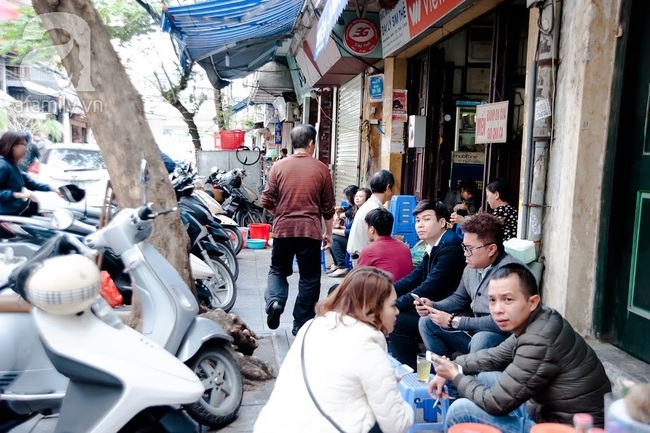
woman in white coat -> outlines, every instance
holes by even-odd
[[[402,433],[410,428],[413,418],[413,410],[402,398],[397,387],[397,379],[386,353],[386,336],[393,330],[398,312],[395,293],[390,275],[376,268],[358,267],[349,273],[337,289],[327,298],[316,305],[316,317],[304,325],[299,332],[280,369],[276,384],[268,403],[262,410],[254,426],[254,433],[303,432],[325,432],[366,433],[377,426],[385,433]]]

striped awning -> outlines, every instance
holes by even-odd
[[[191,62],[197,62],[205,69],[213,85],[219,88],[225,87],[229,82],[225,81],[243,77],[256,70],[274,58],[276,50],[283,40],[290,38],[297,18],[303,5],[303,0],[211,0],[203,2],[164,8],[162,20],[162,29],[172,34],[178,49],[180,63],[184,68]]]

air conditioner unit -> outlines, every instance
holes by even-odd
[[[274,107],[277,114],[278,121],[282,122],[286,120],[287,116],[287,104],[284,98],[282,97],[277,97],[273,102],[273,107]]]
[[[297,103],[295,102],[287,102],[286,105],[286,121],[289,122],[295,122],[299,120],[300,115],[300,111]]]

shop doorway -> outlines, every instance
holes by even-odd
[[[650,235],[650,53],[650,26],[646,25],[650,18],[650,2],[637,0],[631,3],[630,23],[627,37],[626,58],[622,80],[621,104],[616,147],[616,160],[611,201],[610,216],[606,262],[600,262],[606,266],[605,293],[606,299],[604,303],[611,331],[612,343],[646,362],[650,362],[650,344],[647,336],[650,332]]]
[[[414,114],[420,116],[426,116],[426,147],[407,148],[403,168],[402,194],[414,195],[417,200],[436,197],[439,178],[440,143],[443,129],[441,121],[445,63],[444,62],[444,50],[432,46],[428,50],[410,60],[408,72],[408,98],[409,114]]]

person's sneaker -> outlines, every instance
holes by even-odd
[[[283,308],[278,301],[273,301],[267,309],[267,324],[269,328],[273,330],[278,328],[280,323],[280,317],[283,312]]]
[[[349,273],[349,269],[345,268],[341,269],[338,269],[330,274],[328,275],[331,277],[344,277]]]
[[[294,324],[292,330],[292,335],[295,337],[299,331],[301,327],[301,326]]]

